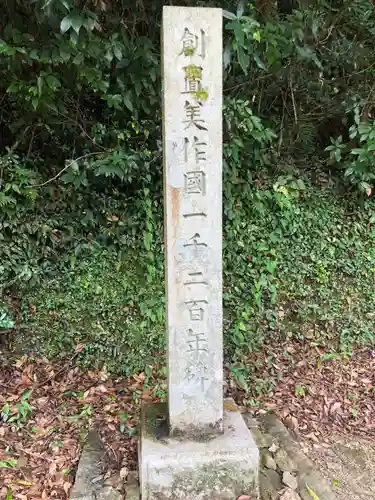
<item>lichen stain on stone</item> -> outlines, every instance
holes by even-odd
[[[252,495],[254,499],[258,499],[258,491],[256,473],[249,474],[249,471],[243,470],[239,467],[235,470],[231,467],[226,466],[221,463],[214,463],[204,466],[193,474],[190,470],[174,474],[172,484],[163,491],[157,492],[152,492],[152,500],[177,500],[175,499],[223,500],[236,499],[245,492]]]
[[[190,424],[189,426],[185,426],[183,430],[178,428],[174,428],[171,433],[172,437],[179,440],[189,440],[197,442],[207,442],[215,438],[219,435],[223,433],[223,422],[221,418],[217,422],[209,424],[203,426],[199,426],[194,424]]]
[[[179,194],[179,190],[180,189],[171,187],[172,210],[172,219],[173,227],[176,229],[178,225],[179,221],[180,201]]]
[[[229,399],[224,401],[224,405],[223,405],[225,410],[232,412],[237,412],[239,411],[238,406],[233,402],[234,401]]]

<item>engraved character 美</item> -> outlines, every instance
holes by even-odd
[[[182,122],[187,124],[184,129],[189,129],[192,125],[201,130],[208,130],[205,126],[205,121],[201,117],[201,108],[202,104],[198,102],[193,104],[187,101],[186,100],[184,110],[185,108],[185,114],[187,119]]]

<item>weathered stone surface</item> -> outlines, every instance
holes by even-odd
[[[279,498],[279,492],[283,489],[283,485],[281,481],[280,475],[275,471],[270,469],[264,469],[260,471],[259,478],[260,492],[262,500],[275,500]]]
[[[288,488],[285,492],[284,491],[280,497],[280,500],[301,500],[301,498],[300,496],[295,490],[291,489]]]
[[[222,72],[222,9],[173,7],[163,7],[163,109],[166,276],[168,344],[169,423],[174,435],[214,434],[223,431],[223,368],[222,315]]]
[[[299,495],[304,500],[311,500],[311,496],[306,489],[306,484],[315,491],[319,498],[326,500],[336,500],[336,496],[327,482],[320,473],[316,472],[312,463],[302,451],[299,445],[290,435],[288,431],[282,423],[275,415],[270,413],[262,417],[261,425],[265,432],[271,435],[283,449],[287,452],[289,456],[293,457],[293,461],[298,467],[298,477]]]
[[[132,486],[126,486],[125,488],[126,496],[126,500],[141,500],[140,495],[140,491],[139,487],[135,485],[130,485]]]
[[[245,493],[258,499],[258,472],[259,454],[256,445],[239,412],[224,410],[224,433],[211,438],[200,441],[172,438],[157,432],[157,426],[163,422],[162,409],[159,405],[155,412],[155,405],[144,405],[142,412],[140,451],[140,475],[142,500],[234,500]]]
[[[275,460],[277,465],[283,473],[287,471],[290,472],[296,471],[298,468],[296,464],[290,457],[287,452],[283,449],[279,449],[275,454]]]
[[[248,426],[251,433],[259,449],[260,448],[268,448],[273,445],[272,444],[272,437],[262,432],[259,428],[260,427],[250,427]]]
[[[111,487],[106,487],[101,489],[95,493],[95,500],[121,500],[123,499],[123,495]]]
[[[274,470],[276,471],[277,467],[276,461],[274,459],[269,452],[266,452],[262,453],[262,462],[264,466],[265,467],[269,469]]]
[[[298,487],[298,482],[295,476],[288,471],[284,471],[286,472],[283,472],[283,476],[282,480],[285,485],[294,490],[296,490]]]
[[[91,500],[92,496],[92,492],[99,490],[101,485],[94,480],[102,475],[102,468],[105,451],[99,436],[97,432],[91,430],[88,434],[86,442],[79,463],[74,485],[70,493],[70,500]]]

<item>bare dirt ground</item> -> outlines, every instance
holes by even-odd
[[[303,450],[306,454],[314,463],[323,476],[330,482],[339,500],[371,500],[375,499],[375,443],[371,443],[362,439],[354,439],[336,435],[332,437],[332,444],[318,445],[311,446],[311,443],[302,443]]]

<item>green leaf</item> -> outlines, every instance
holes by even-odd
[[[123,101],[126,107],[131,111],[133,111],[133,105],[130,99],[129,94],[125,94],[123,98]]]
[[[350,154],[359,155],[360,155],[366,152],[367,151],[363,148],[353,148],[350,153]]]
[[[61,33],[65,33],[69,30],[72,25],[70,15],[66,15],[62,20],[60,25],[60,29]]]
[[[244,45],[244,32],[243,27],[240,21],[237,21],[233,23],[233,26],[236,40],[239,45]]]
[[[265,70],[266,68],[264,64],[261,60],[259,56],[255,53],[253,53],[253,56],[256,63],[259,68]]]
[[[5,468],[7,469],[14,468],[17,466],[17,460],[10,458],[8,459],[7,459],[0,461],[0,469]]]
[[[226,69],[231,64],[232,54],[233,48],[232,50],[232,45],[230,41],[228,41],[225,46],[224,52],[223,55],[223,61],[224,69]]]
[[[42,77],[39,76],[37,79],[37,84],[39,98],[42,95],[43,81]]]
[[[239,0],[237,7],[237,13],[236,11],[237,17],[241,17],[243,15],[245,8],[245,1],[243,0]]]
[[[306,482],[306,488],[309,494],[312,499],[313,500],[320,500],[320,498],[307,484]]]
[[[74,31],[70,31],[70,39],[71,41],[75,46],[78,42],[78,36],[76,32]]]
[[[242,69],[246,75],[247,73],[247,69],[249,65],[250,59],[249,55],[245,53],[244,49],[240,46],[238,46],[237,49],[238,59]]]
[[[56,77],[52,75],[48,75],[46,78],[47,84],[50,89],[55,90],[61,87],[61,83],[60,82]]]
[[[253,34],[253,39],[259,42],[261,41],[261,34],[259,30],[256,30]]]
[[[113,49],[113,52],[116,58],[120,61],[122,58],[122,53],[121,49],[117,46],[116,45]]]
[[[75,14],[71,16],[71,25],[78,36],[80,30],[84,23],[84,19],[80,16],[76,14]]]
[[[221,11],[223,12],[223,17],[230,20],[236,20],[237,18],[238,17],[234,14],[226,10]]]
[[[334,359],[339,359],[340,357],[340,355],[335,353],[326,353],[328,354],[324,354],[321,358],[322,361],[328,361]]]

